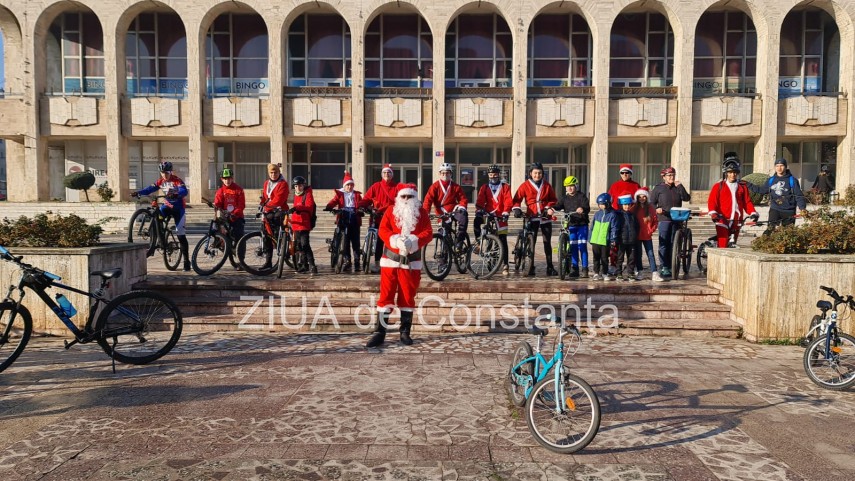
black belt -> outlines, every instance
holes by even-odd
[[[404,256],[398,254],[392,251],[387,248],[384,248],[384,255],[391,260],[397,262],[401,264],[407,264],[412,261],[421,260],[421,251],[419,250],[411,254]]]

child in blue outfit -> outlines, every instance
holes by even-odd
[[[593,266],[594,274],[592,279],[610,281],[615,279],[609,273],[609,262],[611,245],[616,245],[620,219],[612,207],[612,200],[610,194],[604,193],[598,196],[596,200],[599,210],[594,216],[590,239],[593,256]]]

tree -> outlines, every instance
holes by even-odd
[[[78,172],[67,175],[64,179],[63,183],[66,188],[85,191],[86,201],[90,202],[88,194],[88,189],[92,187],[95,183],[95,176],[90,172]]]

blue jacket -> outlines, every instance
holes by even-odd
[[[589,240],[591,244],[602,245],[606,245],[617,242],[620,229],[621,220],[615,211],[610,206],[605,209],[597,212],[594,217]]]

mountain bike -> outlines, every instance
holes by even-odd
[[[559,235],[558,244],[559,277],[562,281],[568,278],[572,269],[571,246],[569,231],[571,226],[570,220],[574,218],[583,217],[587,220],[586,216],[577,212],[566,212],[563,217],[561,232]],[[581,246],[587,249],[587,244]]]
[[[362,247],[361,255],[364,262],[362,268],[364,273],[370,273],[370,266],[374,258],[378,244],[378,227],[381,216],[375,209],[367,209],[364,211],[368,214],[369,220],[369,224]]]
[[[817,301],[817,307],[823,312],[821,317],[816,316],[812,319],[810,328],[802,342],[812,338],[807,344],[803,357],[803,364],[805,372],[814,383],[822,387],[833,390],[843,390],[855,385],[855,337],[839,331],[837,323],[839,317],[837,309],[840,304],[844,305],[844,309],[855,309],[855,302],[852,295],[844,297],[837,293],[835,289],[824,286],[820,286],[834,301],[833,303],[823,300]]]
[[[157,250],[161,251],[166,269],[176,271],[183,257],[175,230],[175,226],[169,226],[173,218],[162,213],[157,199],[164,199],[168,197],[161,195],[153,196],[149,208],[137,210],[129,223],[129,242],[132,242],[132,235],[138,240],[143,240],[149,244],[148,257],[152,256]],[[140,229],[147,225],[147,236],[139,235]]]
[[[530,216],[527,210],[523,224],[523,229],[519,231],[515,245],[513,249],[514,265],[515,272],[519,273],[521,269],[524,272],[534,265],[534,259],[535,237],[538,229],[540,229],[540,223],[544,220],[551,219],[545,213],[538,216]],[[539,218],[540,222],[533,222]]]
[[[129,364],[147,364],[167,354],[174,346],[180,337],[183,324],[181,312],[171,300],[157,293],[149,291],[130,291],[111,299],[105,296],[110,280],[121,276],[122,268],[92,272],[91,276],[101,276],[100,287],[92,293],[61,284],[59,276],[22,262],[23,256],[16,256],[0,245],[0,259],[17,265],[22,272],[18,282],[9,286],[6,297],[0,303],[0,372],[9,367],[24,350],[32,334],[32,315],[22,303],[26,288],[32,290],[56,315],[74,335],[74,340],[65,343],[66,350],[77,343],[83,344],[96,342],[112,360],[114,373],[116,361]],[[72,305],[59,293],[56,302],[45,292],[52,287],[80,294],[92,299],[88,319],[81,330],[71,319],[77,312]],[[13,298],[13,293],[17,288],[18,294],[17,299]],[[106,304],[97,316],[101,303]]]
[[[470,254],[469,271],[475,279],[488,279],[497,273],[501,267],[503,256],[504,258],[504,248],[498,235],[498,216],[494,213],[488,213],[481,210],[477,215],[485,216],[485,222],[481,229],[481,235],[476,238],[470,249]]]
[[[332,238],[325,240],[329,247],[331,267],[337,275],[348,266],[351,265],[351,259],[349,253],[348,242],[349,227],[351,222],[352,216],[357,216],[358,212],[354,210],[336,209],[331,209],[328,211],[337,216],[336,227]]]
[[[262,224],[258,231],[245,234],[237,243],[238,260],[242,268],[251,274],[263,276],[269,275],[276,271],[280,278],[286,264],[290,267],[295,267],[295,252],[292,232],[288,220],[288,216],[283,214],[281,208],[276,208],[268,212],[264,212],[265,203],[258,207],[256,218],[262,218]],[[282,222],[277,222],[278,217],[284,216]]]
[[[191,258],[194,271],[201,276],[210,276],[217,272],[225,263],[227,258],[233,267],[240,266],[236,259],[237,253],[236,246],[237,242],[232,238],[232,227],[229,212],[217,208],[209,200],[202,198],[204,202],[215,211],[214,217],[210,222],[208,233],[202,237],[195,247]]]
[[[696,257],[696,263],[700,272],[705,276],[707,273],[707,268],[708,250],[711,249],[717,248],[718,245],[717,236],[713,235],[698,246]],[[731,231],[729,236],[727,248],[738,248],[735,232]],[[767,223],[763,222],[748,222],[744,219],[739,221],[740,230],[744,225],[753,226],[761,226]]]
[[[439,215],[430,214],[430,220],[440,219],[441,223],[438,231],[434,233],[432,241],[423,248],[422,257],[425,271],[432,280],[441,281],[451,272],[452,263],[456,265],[458,272],[465,273],[469,267],[471,247],[470,239],[467,232],[462,243],[457,242],[456,238],[457,224],[452,212]]]
[[[160,208],[155,197],[146,207],[138,208],[132,215],[128,224],[128,234],[127,243],[141,242],[151,244],[150,233],[150,226],[156,211]]]
[[[692,214],[689,208],[680,208],[672,207],[669,212],[671,217],[673,234],[672,241],[671,267],[672,271],[672,279],[677,280],[681,278],[687,279],[692,261],[692,254],[695,247],[692,242],[692,231],[688,226],[688,222],[692,216],[696,216],[699,214]]]
[[[554,320],[550,325],[558,330],[553,357],[547,361],[542,353],[544,339],[550,330],[531,326],[528,331],[537,337],[536,351],[532,351],[531,345],[523,340],[514,351],[506,383],[512,402],[517,406],[524,406],[527,424],[536,441],[551,451],[564,454],[580,451],[591,442],[599,430],[601,413],[597,395],[586,381],[570,372],[565,363],[565,358],[574,355],[581,345],[581,335],[575,326],[558,325]],[[573,336],[575,347],[566,354],[564,338],[568,335]]]

